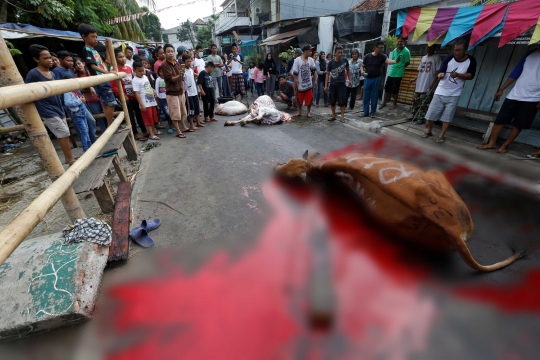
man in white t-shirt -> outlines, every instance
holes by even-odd
[[[431,91],[436,83],[438,70],[441,65],[441,57],[434,54],[436,45],[427,46],[427,54],[421,60],[421,62],[418,68],[418,76],[410,81],[410,85],[416,82],[416,86],[413,101],[412,112],[413,116],[407,119],[416,125],[425,123],[425,115],[433,97],[433,91]]]
[[[463,39],[458,39],[454,46],[453,54],[444,59],[438,72],[438,77],[440,81],[432,101],[425,117],[427,121],[427,131],[421,137],[426,138],[433,136],[432,131],[433,125],[435,121],[439,120],[443,122],[442,129],[436,142],[442,144],[445,140],[444,136],[454,116],[465,82],[474,78],[477,64],[476,59],[472,56],[466,54],[467,44]]]
[[[511,123],[513,126],[511,131],[503,145],[498,149],[498,153],[505,154],[508,150],[508,146],[515,140],[522,130],[531,128],[532,124],[540,109],[540,48],[528,54],[517,66],[504,84],[494,96],[495,101],[499,101],[502,96],[505,89],[515,82],[515,86],[507,96],[496,118],[488,144],[476,148],[483,150],[496,148],[496,142],[504,126]],[[530,158],[540,158],[540,150],[528,156]]]
[[[314,59],[311,57],[312,49],[311,45],[306,45],[302,48],[303,54],[301,57],[297,57],[294,61],[291,71],[293,75],[296,89],[297,89],[297,100],[298,112],[293,117],[300,117],[302,112],[302,107],[305,103],[307,107],[307,117],[311,119],[311,107],[313,96],[313,87],[317,85],[317,74]]]
[[[232,53],[231,55],[230,53],[227,64],[231,70],[232,85],[231,90],[233,96],[236,101],[237,94],[241,96],[240,101],[243,101],[243,97],[246,95],[243,76],[242,68],[244,65],[244,60],[242,55],[238,53],[238,48],[234,42],[231,49]]]

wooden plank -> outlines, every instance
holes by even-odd
[[[494,96],[500,87],[509,61],[512,55],[514,49],[510,47],[504,46],[498,50],[491,70],[489,74],[487,74],[488,78],[486,83],[486,87],[484,94],[479,103],[477,109],[483,111],[489,112],[493,105],[494,100]]]
[[[496,114],[491,113],[482,111],[465,108],[458,107],[458,108],[456,112],[457,115],[478,120],[492,122],[496,119]]]
[[[128,179],[126,174],[124,171],[123,167],[121,166],[120,159],[118,155],[115,155],[113,158],[113,162],[112,162],[116,172],[119,177],[120,181],[123,182],[128,181]]]
[[[526,45],[516,45],[513,52],[503,77],[502,83],[504,83],[508,77],[517,65],[526,55],[528,51],[526,50],[528,49]],[[510,86],[504,91],[503,96],[499,102],[494,102],[490,112],[498,113],[502,105],[503,101],[514,86]],[[509,44],[504,46],[510,46]]]
[[[125,130],[118,133],[114,134],[107,144],[100,153],[99,155],[101,155],[107,152],[115,150],[119,150],[122,146],[124,142],[124,141],[129,134],[129,130]]]
[[[464,86],[458,106],[464,107],[468,107],[470,98],[472,93],[473,93],[476,82],[476,76],[474,80],[465,81],[465,86]],[[477,72],[479,68],[480,69],[483,63],[484,57],[486,50],[487,46],[479,46],[474,49],[472,56],[476,57],[477,63]],[[449,69],[446,71],[451,71],[454,69]]]
[[[138,159],[138,156],[136,144],[132,142],[130,137],[129,136],[124,139],[123,144],[124,150],[126,151],[128,160],[130,161],[134,161]]]
[[[496,46],[491,46],[487,48],[483,58],[487,61],[483,61],[482,65],[477,67],[475,79],[475,84],[473,92],[471,94],[467,108],[478,110],[481,101],[485,93],[488,88],[488,83],[490,78],[493,74],[493,70],[495,63],[497,60],[497,54],[498,50]]]
[[[119,183],[116,198],[115,206],[112,229],[112,243],[109,250],[108,262],[127,260],[129,253],[129,236],[130,214],[130,209],[131,185],[129,181]]]
[[[109,213],[114,211],[114,199],[111,191],[107,181],[103,181],[103,184],[98,188],[94,190],[94,194],[102,211],[105,213]]]
[[[84,192],[95,190],[103,185],[104,178],[112,163],[114,157],[107,157],[95,159],[89,167],[85,171],[77,180],[74,184],[73,188],[77,194]]]

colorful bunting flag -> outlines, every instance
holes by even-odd
[[[408,37],[409,33],[416,27],[421,10],[421,8],[414,7],[416,8],[410,8],[407,14],[404,25],[403,24],[402,33],[403,37]]]
[[[408,9],[402,9],[398,11],[397,18],[397,23],[396,34],[397,36],[401,35],[401,30],[405,22],[406,16],[407,18]]]
[[[422,8],[420,15],[418,19],[415,31],[413,37],[412,41],[415,41],[427,31],[429,30],[437,13],[438,8]]]
[[[509,7],[507,3],[502,4],[486,5],[474,25],[470,41],[469,51],[478,45],[501,30],[505,24],[505,20]]]
[[[539,19],[534,32],[531,38],[529,45],[532,45],[538,42],[540,42],[540,17]]]
[[[443,47],[453,40],[465,34],[471,30],[484,7],[485,6],[473,6],[471,7],[465,7],[459,8],[446,35],[445,39],[442,44]]]
[[[434,44],[438,38],[445,34],[448,30],[459,8],[439,8],[437,13],[428,32],[427,39],[428,43],[430,46]]]
[[[517,37],[521,34],[535,25],[540,17],[540,1],[536,0],[524,0],[522,1],[514,2],[510,4],[510,8],[506,17],[505,23],[499,44],[499,48],[503,46]]]

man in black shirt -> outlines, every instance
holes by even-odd
[[[332,113],[332,117],[327,121],[332,121],[336,120],[336,103],[340,106],[341,114],[340,122],[345,122],[345,107],[347,103],[347,89],[345,81],[345,73],[350,80],[351,78],[348,60],[343,57],[343,46],[337,46],[335,50],[335,55],[333,60],[331,60],[327,66],[324,92],[329,91],[329,96]],[[349,82],[349,86],[352,87],[352,82]],[[330,88],[328,85],[330,82]]]
[[[364,96],[363,100],[364,112],[363,117],[371,116],[371,118],[375,118],[375,113],[377,109],[377,103],[379,94],[381,79],[381,69],[384,64],[395,64],[399,62],[399,58],[395,60],[390,60],[383,52],[385,47],[384,42],[380,41],[375,44],[374,51],[365,56],[362,66],[362,74],[364,77]],[[370,110],[370,103],[371,105],[371,113]]]
[[[293,82],[287,80],[285,75],[280,75],[279,78],[279,94],[277,98],[277,101],[288,105],[287,108],[288,109],[292,106],[294,95],[294,87]]]
[[[218,121],[214,116],[215,94],[214,81],[211,75],[215,68],[215,65],[211,60],[206,63],[205,69],[199,73],[197,80],[197,84],[199,88],[200,95],[203,102],[204,122]]]

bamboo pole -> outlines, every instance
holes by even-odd
[[[17,131],[23,131],[25,130],[25,126],[23,125],[14,125],[16,126],[12,126],[2,127],[0,129],[0,133],[7,133]]]
[[[15,85],[0,88],[0,109],[3,109],[14,106],[28,103],[55,95],[62,95],[68,92],[101,84],[125,77],[126,73],[112,74],[108,74],[79,78],[52,81],[48,81],[25,84],[17,70],[18,77],[22,80],[19,82],[10,81]],[[9,51],[7,54],[1,53],[0,58],[4,67],[8,62],[8,56],[15,67]],[[3,76],[2,72],[0,72],[0,76]]]
[[[27,93],[21,94],[14,98],[15,103],[7,106],[8,107],[21,103],[16,109],[23,121],[26,131],[36,150],[49,177],[53,183],[64,173],[64,168],[49,137],[43,122],[38,113],[35,105],[31,102],[34,95]],[[25,84],[17,68],[6,44],[0,34],[0,84],[5,85],[14,85],[9,87],[0,88],[0,92],[12,95],[11,88],[22,88],[28,85],[16,85],[18,84]],[[69,188],[62,192],[61,198],[64,208],[72,222],[79,218],[84,218],[85,214],[73,189]],[[49,83],[56,83],[55,80]],[[39,87],[41,84],[34,84]],[[21,228],[19,231],[26,231]]]
[[[130,115],[128,110],[124,93],[125,92],[120,90],[123,89],[123,84],[121,80],[117,78],[116,83],[117,87],[119,90],[119,96],[123,110],[125,118],[125,123],[126,127],[130,128],[130,132],[129,137],[135,152],[137,152],[137,148],[135,139],[133,133],[133,129],[131,129]],[[109,37],[106,40],[106,45],[107,55],[113,67],[114,71],[118,72],[118,68],[116,58],[112,41]]]
[[[109,141],[124,119],[122,112],[107,129],[85,153],[80,158],[77,162],[73,165],[61,176],[55,181],[43,192],[9,224],[0,232],[0,265],[4,262],[39,223],[65,192],[71,189],[73,184],[84,170],[94,161],[96,157]]]

